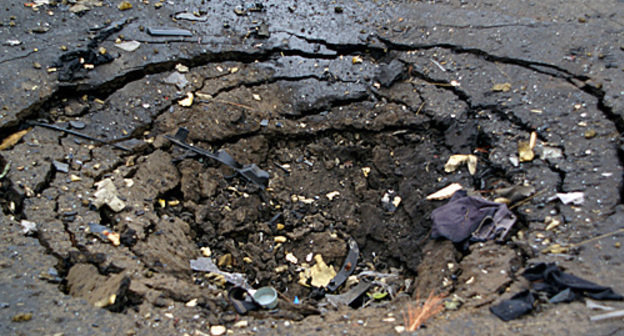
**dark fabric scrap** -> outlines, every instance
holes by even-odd
[[[605,287],[564,272],[554,263],[539,263],[530,267],[522,274],[527,280],[531,281],[531,290],[525,290],[516,294],[512,298],[503,301],[497,305],[490,307],[490,311],[502,320],[507,321],[515,319],[531,311],[535,302],[535,293],[543,293],[547,295],[550,303],[569,302],[580,299],[583,295],[598,300],[623,300],[623,296],[615,292],[610,287]]]
[[[535,298],[532,292],[528,290],[525,290],[516,294],[512,298],[503,301],[497,305],[490,307],[490,311],[502,320],[507,321],[515,319],[532,311],[535,300]]]
[[[464,242],[469,239],[474,242],[477,241],[483,241],[496,239],[502,241],[514,225],[516,218],[514,214],[503,204],[488,201],[484,199],[467,195],[466,191],[460,190],[454,194],[449,202],[433,211],[431,215],[433,223],[432,234],[432,238],[444,237],[456,243]]]
[[[563,272],[558,266],[553,263],[539,263],[528,268],[523,274],[525,278],[533,283],[533,289],[539,291],[546,292],[550,298],[568,288],[577,294],[581,294],[597,300],[621,300],[624,298],[619,294],[614,292],[611,288],[599,285],[589,281],[585,280],[574,275]]]

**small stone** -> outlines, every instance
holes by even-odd
[[[248,321],[246,320],[242,320],[237,322],[232,326],[235,328],[244,328],[248,327]]]
[[[405,332],[405,327],[403,326],[395,326],[394,328],[397,333],[401,333]]]
[[[26,322],[31,320],[32,318],[32,313],[18,313],[12,317],[12,321],[15,322]]]
[[[177,64],[175,67],[176,70],[181,73],[185,73],[189,71],[189,68],[186,66],[182,64]]]
[[[201,247],[200,250],[203,256],[206,257],[210,257],[211,255],[211,249],[208,247]]]
[[[119,10],[123,11],[128,10],[133,8],[132,4],[127,1],[121,1],[123,2],[119,3],[118,8]]]
[[[71,175],[70,176],[70,181],[72,182],[76,182],[81,181],[81,178],[78,176],[73,174]]]
[[[596,131],[592,129],[588,129],[590,130],[585,131],[584,136],[586,139],[590,139],[596,136]]]
[[[42,67],[40,63],[36,62],[34,62],[33,65],[34,68],[37,69],[41,69],[41,67]]]
[[[54,159],[53,164],[57,172],[66,173],[68,173],[69,169],[69,164],[55,160]]]
[[[617,248],[620,248],[621,247],[621,243],[619,242],[617,242],[613,245]]]
[[[210,334],[213,336],[220,336],[225,334],[227,330],[225,326],[220,325],[210,326]]]
[[[195,298],[191,300],[187,302],[186,302],[185,306],[188,307],[193,307],[197,306],[197,302],[198,300],[199,299]]]
[[[73,128],[78,129],[83,129],[87,126],[86,125],[84,122],[80,121],[72,120],[73,121],[69,121],[69,125]]]
[[[288,239],[284,236],[277,236],[273,238],[276,243],[285,243],[287,240]]]

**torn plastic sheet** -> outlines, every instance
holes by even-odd
[[[228,166],[233,169],[239,174],[249,181],[257,185],[263,189],[267,187],[270,176],[268,172],[261,169],[255,164],[250,164],[242,165],[234,160],[227,152],[221,150],[215,153],[213,153],[185,143],[187,137],[189,132],[187,128],[179,128],[174,137],[166,135],[164,137],[176,145],[183,148],[194,152],[200,155],[210,158]]]
[[[581,205],[584,201],[584,193],[582,192],[570,192],[568,193],[557,193],[556,195],[559,200],[564,204],[566,204],[566,205],[571,203],[575,205]]]
[[[203,257],[198,258],[190,260],[190,266],[192,270],[218,274],[224,277],[226,281],[237,286],[247,289],[251,287],[247,284],[245,275],[241,273],[232,273],[221,271],[214,263],[211,258]]]

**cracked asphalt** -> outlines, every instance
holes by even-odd
[[[446,310],[416,333],[420,335],[494,335],[525,334],[616,335],[624,333],[621,320],[589,321],[594,313],[582,302],[543,305],[518,321],[501,322],[487,308],[525,286],[518,274],[532,261],[556,262],[572,273],[623,293],[622,204],[624,99],[624,4],[621,0],[575,1],[369,1],[280,1],[223,3],[214,1],[130,1],[131,9],[119,10],[120,1],[9,1],[2,2],[0,24],[0,130],[3,140],[26,129],[20,141],[0,151],[1,190],[0,332],[7,335],[218,334],[213,326],[225,326],[232,334],[396,334],[407,302],[434,289],[463,302],[458,310]],[[506,244],[475,243],[465,255],[448,242],[429,240],[431,211],[444,203],[424,200],[426,196],[455,181],[488,198],[497,188],[530,184],[536,193],[511,207],[520,220]],[[346,238],[353,237],[361,249],[355,272],[374,271],[390,275],[383,284],[398,291],[392,300],[372,301],[365,309],[332,308],[298,282],[301,263],[319,253],[327,263],[339,269],[347,252]],[[270,285],[280,291],[280,309],[241,316],[232,309],[222,282],[190,269],[189,260],[206,255],[206,247],[222,269],[243,273],[253,286]],[[238,163],[254,163],[271,174],[267,190],[245,181],[217,163],[191,157],[165,139],[182,126],[189,130],[188,142],[206,150],[226,150]],[[448,174],[443,165],[452,154],[474,154],[479,158],[477,175],[470,175],[465,167]],[[97,206],[97,183],[109,181],[123,207]],[[528,140],[532,131],[538,134],[534,160],[517,163],[518,142]],[[584,192],[583,204],[562,204],[556,193]],[[36,125],[51,124],[93,137],[96,141]],[[397,209],[379,201],[387,194],[400,197]],[[183,29],[172,36],[154,36],[155,29]],[[23,233],[24,223],[35,223],[37,232]],[[301,305],[290,304],[295,295],[303,300]],[[621,310],[622,302],[605,302]]]

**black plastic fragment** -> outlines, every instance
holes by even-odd
[[[260,306],[253,300],[253,296],[248,293],[248,291],[241,287],[236,286],[230,289],[228,293],[228,298],[230,302],[234,308],[239,314],[243,315],[250,311],[258,309]]]
[[[30,121],[27,123],[33,126],[38,126],[58,131],[63,132],[79,137],[93,141],[112,146],[119,149],[126,151],[131,151],[127,148],[118,144],[107,141],[87,135],[70,129],[51,124],[48,124],[34,121]]]
[[[154,28],[148,27],[147,30],[148,34],[154,36],[182,36],[191,37],[194,35],[189,30],[174,28]]]
[[[333,292],[337,290],[347,279],[353,272],[357,264],[359,256],[359,248],[355,239],[349,238],[348,245],[349,243],[349,251],[341,268],[337,275],[332,279],[326,287],[328,291]]]
[[[210,152],[194,146],[189,145],[185,141],[189,133],[188,129],[184,128],[179,128],[175,135],[173,137],[169,136],[164,137],[176,145],[183,148],[203,156],[210,158],[230,167],[247,180],[257,185],[263,189],[267,188],[270,175],[268,172],[261,169],[255,164],[242,165],[239,163],[225,151],[219,151],[215,153]]]

